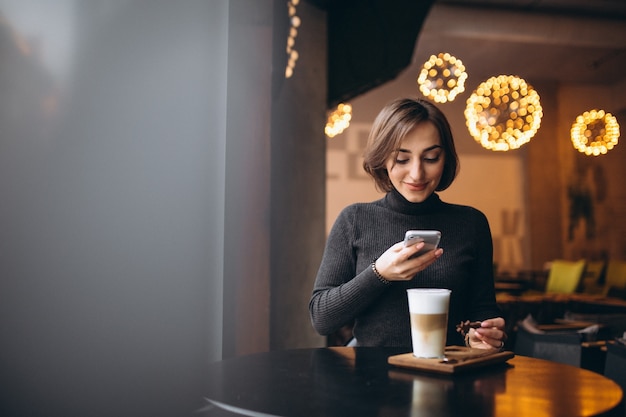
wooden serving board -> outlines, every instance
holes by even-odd
[[[496,352],[479,349],[475,349],[459,346],[450,346],[445,348],[445,359],[438,359],[418,358],[414,356],[412,352],[388,357],[388,363],[395,366],[437,373],[452,374],[468,370],[480,368],[490,365],[506,362],[515,356],[514,352],[510,351]]]

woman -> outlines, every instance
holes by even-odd
[[[449,188],[457,174],[458,160],[449,123],[442,112],[428,101],[419,99],[398,99],[385,106],[374,121],[364,155],[364,169],[373,178],[378,189],[387,193],[378,201],[350,205],[340,213],[329,235],[310,301],[309,310],[314,328],[322,335],[329,335],[348,324],[354,323],[353,332],[359,346],[411,346],[410,327],[406,289],[414,287],[449,288],[451,292],[447,338],[447,345],[467,345],[475,348],[502,349],[506,340],[505,323],[496,304],[493,277],[493,248],[489,224],[483,213],[471,207],[444,203],[435,192]],[[439,248],[412,259],[424,243],[406,247],[402,243],[405,232],[414,229],[440,230],[442,234]],[[455,325],[467,320],[481,322],[481,327],[470,331],[464,340]]]

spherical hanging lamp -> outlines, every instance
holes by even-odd
[[[337,135],[341,134],[343,131],[349,127],[352,114],[352,105],[345,103],[340,103],[335,110],[334,110],[328,114],[327,121],[325,128],[325,133],[327,137],[332,138]]]
[[[519,148],[530,141],[539,128],[543,114],[538,93],[524,79],[510,75],[501,75],[489,79],[480,84],[467,101],[465,112],[466,124],[471,135],[480,145],[487,149],[495,151],[506,151]]]
[[[603,110],[595,110],[587,111],[577,117],[571,128],[571,139],[574,146],[578,151],[587,155],[599,156],[605,154],[615,146],[617,145],[619,136],[619,125],[616,118]]]
[[[417,83],[423,95],[438,103],[444,103],[448,101],[453,101],[457,95],[465,90],[464,84],[468,76],[461,60],[447,53],[439,53],[437,56],[433,55],[423,64],[422,69],[417,79]]]

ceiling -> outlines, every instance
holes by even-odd
[[[612,85],[626,82],[626,1],[622,0],[437,0],[433,5],[418,38],[412,64],[419,68],[432,53],[448,52],[462,60],[469,73],[485,75],[511,74],[520,76],[532,84],[533,80]]]
[[[416,75],[430,55],[440,52],[448,52],[461,59],[471,77],[465,86],[470,89],[488,77],[498,75],[518,75],[531,84],[541,82],[609,85],[624,93],[615,95],[626,97],[626,1],[622,0],[430,0],[433,4],[422,23],[420,15],[415,17],[415,25],[421,26],[408,67],[403,70]],[[401,41],[393,32],[400,26],[406,27],[406,15],[414,0],[307,0],[329,11],[330,17],[339,9],[347,10],[352,18],[343,24],[353,26],[361,24],[364,28],[353,36],[371,44],[365,61],[351,66],[348,72],[345,65],[330,65],[331,74],[356,72],[352,68],[366,68],[382,59],[380,50],[389,51]],[[359,9],[368,9],[393,15],[385,31],[375,33],[375,25],[365,19],[355,18]],[[389,70],[387,77],[383,76],[368,83],[361,80],[362,89],[352,88],[342,96],[338,93],[335,101],[359,94],[397,75]],[[331,51],[333,42],[342,42],[342,47],[349,44],[343,39],[339,39],[332,30],[329,39]],[[626,110],[626,98],[618,106]],[[386,44],[381,44],[378,39],[390,38]]]
[[[459,5],[463,5],[471,7],[479,7],[495,9],[507,9],[515,11],[532,11],[544,13],[551,13],[559,15],[565,15],[585,17],[626,18],[626,3],[622,0],[436,0],[436,4]]]

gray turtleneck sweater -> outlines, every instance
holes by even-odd
[[[353,331],[359,346],[384,346],[411,347],[410,326],[406,288],[418,287],[445,288],[452,290],[448,323],[447,345],[463,345],[462,337],[454,328],[463,320],[481,320],[501,316],[495,300],[493,268],[493,244],[488,222],[483,213],[472,207],[443,203],[436,193],[422,203],[410,203],[394,189],[376,202],[351,204],[340,213],[329,235],[308,308],[313,326],[321,335],[329,335],[345,325],[354,323]],[[444,249],[443,255],[431,265],[416,275],[411,281],[384,283],[377,278],[370,265],[392,245],[403,240],[405,232],[411,229],[428,229],[442,231],[440,247]]]

